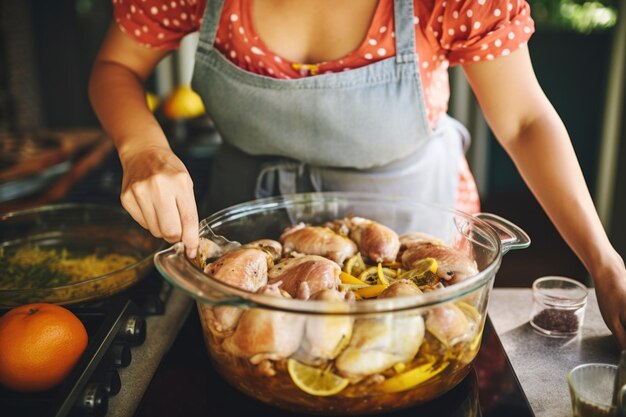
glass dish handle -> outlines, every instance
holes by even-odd
[[[183,242],[179,242],[168,248],[156,253],[154,257],[154,263],[156,268],[159,272],[166,280],[187,293],[199,301],[212,306],[235,306],[243,308],[250,308],[252,303],[242,298],[229,296],[222,290],[218,287],[224,285],[205,275],[186,258]]]
[[[474,216],[485,222],[495,230],[501,241],[502,254],[506,254],[509,250],[522,249],[526,248],[530,245],[531,240],[527,233],[513,223],[497,215],[489,213],[479,213]]]

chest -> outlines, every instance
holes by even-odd
[[[256,33],[271,51],[294,62],[307,63],[319,63],[338,59],[357,49],[366,36],[378,7],[379,0],[259,0],[255,0],[249,6]]]

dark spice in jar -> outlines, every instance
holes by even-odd
[[[579,327],[579,319],[575,312],[570,310],[561,310],[551,308],[543,310],[533,317],[533,321],[536,325],[546,330],[555,331],[566,333],[573,333],[577,331]]]

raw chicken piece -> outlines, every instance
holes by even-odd
[[[220,247],[216,243],[209,239],[202,237],[199,240],[199,245],[196,257],[196,261],[200,268],[204,269],[207,264],[207,260],[212,258],[216,258],[222,255]]]
[[[204,268],[204,272],[223,282],[251,292],[255,291],[267,284],[268,276],[268,269],[273,260],[272,255],[259,247],[243,247],[228,253]],[[231,306],[221,306],[212,309],[212,314],[207,315],[209,324],[214,333],[220,334],[234,330],[240,317],[243,312],[240,308]]]
[[[213,307],[200,303],[199,308],[206,319],[206,324],[212,333],[222,337],[234,330],[244,310],[240,308],[232,306],[227,306]]]
[[[270,239],[260,239],[243,245],[243,247],[248,248],[254,248],[261,249],[265,251],[272,256],[272,259],[275,260],[279,259],[282,253],[282,245],[277,241]]]
[[[283,245],[283,254],[287,255],[292,252],[297,252],[310,255],[317,255],[325,257],[334,261],[340,265],[343,265],[344,261],[356,253],[358,249],[356,245],[353,241],[346,237],[336,233],[329,228],[316,226],[307,226],[303,223],[299,223],[284,230],[279,240]]]
[[[255,292],[267,283],[268,275],[268,269],[273,261],[273,257],[263,249],[243,247],[229,252],[214,262],[207,265],[204,270],[205,273],[223,282],[250,292]]]
[[[225,351],[236,356],[249,359],[252,364],[259,364],[266,360],[276,360],[290,356],[298,349],[303,335],[305,318],[303,315],[253,308],[243,313],[233,334],[224,340],[223,347]],[[291,298],[286,292],[280,290],[277,284],[264,286],[257,293],[278,297]]]
[[[382,262],[394,262],[400,247],[400,242],[397,233],[388,227],[371,220],[359,217],[353,217],[345,220],[350,232],[351,239],[355,241],[361,253],[372,261],[377,263]]]
[[[449,303],[442,306],[435,307],[429,311],[426,323],[426,327],[430,333],[437,337],[445,346],[451,346],[461,341],[469,340],[473,333],[472,327],[463,311],[453,303]]]
[[[353,319],[351,316],[343,315],[335,316],[310,316],[306,318],[305,330],[303,339],[300,348],[294,357],[300,361],[312,365],[317,365],[328,360],[334,359],[348,343],[352,335]],[[312,300],[331,301],[337,302],[337,309],[332,311],[340,312],[345,311],[344,305],[346,298],[352,296],[352,292],[343,293],[333,289],[327,289],[319,292],[312,297]]]
[[[437,275],[451,284],[457,283],[477,274],[479,272],[475,261],[471,259],[460,251],[445,245],[435,244],[431,242],[420,242],[406,249],[402,255],[401,259],[403,267],[408,270],[412,269],[415,263],[425,258],[433,258],[437,260],[438,264]]]
[[[444,245],[444,242],[437,238],[433,236],[426,233],[420,232],[409,232],[399,236],[399,240],[401,245],[401,249],[405,249],[418,244],[428,242],[438,245]]]
[[[374,319],[360,319],[355,322],[352,337],[348,346],[334,362],[340,374],[353,382],[357,382],[367,377],[381,372],[397,363],[410,361],[417,353],[423,341],[425,332],[424,321],[421,315],[413,313],[395,313]],[[385,298],[414,295],[422,293],[418,287],[408,280],[400,280],[390,285],[378,298]]]
[[[268,274],[270,284],[282,282],[281,289],[289,293],[293,298],[306,299],[325,289],[337,289],[340,283],[339,275],[341,270],[338,264],[326,258],[315,255],[306,255],[297,257],[285,259],[271,267]]]

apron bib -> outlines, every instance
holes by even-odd
[[[298,192],[325,191],[362,191],[375,192],[453,207],[456,195],[461,157],[469,141],[468,133],[459,123],[445,116],[433,131],[428,126],[415,47],[413,0],[394,0],[394,15],[396,56],[357,69],[290,80],[277,79],[248,72],[236,66],[214,48],[214,40],[224,0],[208,0],[198,46],[192,83],[194,90],[199,93],[224,142],[213,162],[208,210],[212,211],[255,198]]]

